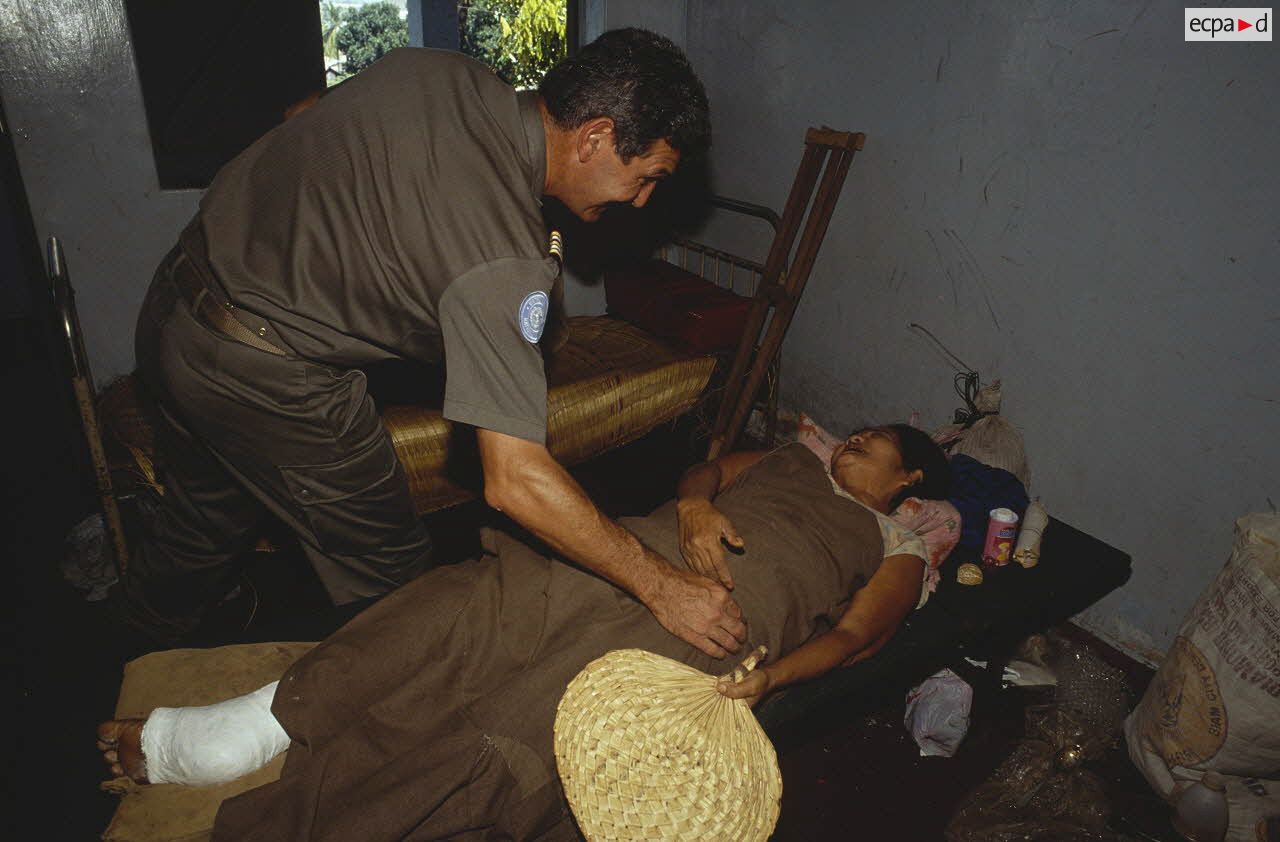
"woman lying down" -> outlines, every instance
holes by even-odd
[[[435,569],[375,604],[297,662],[278,681],[246,696],[203,708],[160,708],[143,720],[109,721],[99,728],[99,746],[113,771],[143,782],[201,785],[235,779],[289,749],[281,779],[223,802],[216,819],[214,840],[419,840],[445,838],[578,838],[557,777],[552,746],[556,706],[568,682],[590,661],[616,648],[642,648],[718,675],[733,669],[734,658],[716,660],[667,632],[641,603],[594,575],[542,555],[512,538],[490,531],[482,558]],[[766,452],[738,453],[692,467],[681,479],[676,500],[623,524],[666,559],[730,586],[748,625],[748,642],[783,656],[736,683],[720,682],[720,693],[754,702],[765,693],[868,657],[879,649],[923,598],[924,542],[885,516],[902,498],[945,498],[949,471],[945,457],[927,435],[904,424],[858,430],[836,449],[828,466],[801,444]]]

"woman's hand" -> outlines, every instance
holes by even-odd
[[[750,672],[740,681],[734,682],[731,675],[722,677],[717,683],[716,688],[721,694],[731,699],[745,699],[750,707],[754,707],[760,699],[772,686],[771,676],[766,668],[759,668]]]
[[[707,499],[681,499],[677,506],[680,532],[680,549],[685,561],[693,571],[719,582],[727,589],[733,589],[732,576],[726,562],[722,540],[740,551],[746,545],[728,518]]]

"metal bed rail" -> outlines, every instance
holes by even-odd
[[[766,269],[762,263],[687,237],[678,237],[658,247],[658,256],[663,260],[737,294],[752,298],[757,294]],[[780,352],[771,360],[765,379],[762,397],[755,407],[763,413],[764,435],[764,447],[773,447],[777,427],[781,356]],[[715,207],[761,220],[770,226],[770,242],[776,236],[780,221],[779,214],[766,206],[719,195],[711,195],[707,202]],[[706,433],[711,431],[712,419],[706,419]],[[745,292],[740,289],[740,285],[746,286]]]

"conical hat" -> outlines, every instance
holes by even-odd
[[[640,649],[615,650],[590,663],[570,682],[559,704],[555,724],[554,747],[560,778],[579,827],[589,842],[689,839],[730,842],[767,841],[778,819],[782,785],[775,751],[745,701],[728,699],[715,689],[717,678],[680,663]]]

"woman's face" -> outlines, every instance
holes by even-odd
[[[888,504],[900,489],[917,480],[919,471],[904,471],[897,436],[892,430],[874,427],[856,431],[834,450],[830,464],[832,476],[845,491],[855,495],[869,495]]]

